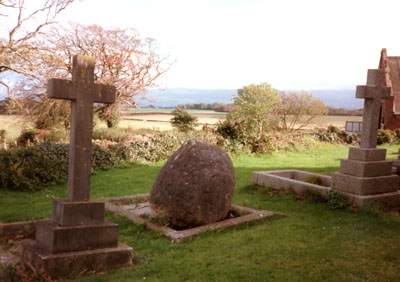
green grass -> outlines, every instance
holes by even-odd
[[[271,155],[233,156],[236,178],[236,189],[233,202],[253,208],[273,211],[278,215],[273,219],[262,223],[252,224],[228,230],[208,232],[180,244],[174,243],[158,233],[131,223],[123,217],[107,215],[107,219],[119,224],[121,241],[133,247],[136,266],[120,270],[113,270],[103,275],[81,276],[76,281],[257,281],[400,281],[400,218],[393,216],[378,216],[365,209],[357,212],[349,210],[339,211],[330,210],[326,204],[312,204],[306,201],[299,201],[292,195],[274,195],[264,189],[251,186],[251,172],[255,170],[268,170],[296,168],[328,175],[338,170],[341,158],[347,158],[348,147],[342,146],[324,145],[319,148],[300,153],[283,153]],[[157,163],[146,165],[131,165],[100,172],[92,176],[92,197],[98,199],[108,197],[149,192],[154,181],[163,163]],[[36,193],[0,191],[0,221],[6,222],[36,218],[50,217],[51,199],[66,197],[66,184],[47,188]],[[387,146],[391,158],[397,157],[394,153],[399,146]]]

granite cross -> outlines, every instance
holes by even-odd
[[[94,103],[105,103],[110,104],[115,102],[115,93],[116,91],[114,86],[104,85],[94,83],[94,59],[89,57],[77,55],[73,57],[72,72],[72,81],[59,79],[50,79],[48,82],[48,97],[60,99],[71,100],[71,124],[69,154],[68,179],[68,201],[89,201],[90,192],[91,159],[93,106]]]
[[[356,98],[365,98],[364,102],[363,119],[361,140],[360,147],[363,148],[376,148],[377,142],[377,132],[379,127],[380,119],[380,111],[381,99],[386,99],[390,98],[391,92],[391,88],[384,86],[385,78],[383,70],[377,69],[369,69],[367,77],[367,85],[363,86],[357,86],[356,91]]]

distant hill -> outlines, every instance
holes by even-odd
[[[174,107],[179,104],[196,103],[213,103],[217,102],[222,103],[232,103],[232,96],[238,91],[235,89],[199,89],[177,88],[172,88],[161,91],[153,89],[149,91],[147,97],[155,101],[138,100],[139,105],[143,107],[151,105],[158,107]],[[329,90],[306,90],[315,97],[320,99],[328,106],[337,108],[358,109],[363,107],[363,99],[355,99],[355,89],[333,89]],[[0,93],[0,100],[5,98],[5,94]]]
[[[153,89],[149,91],[147,97],[156,101],[151,101],[139,100],[138,102],[140,106],[145,106],[152,105],[160,107],[174,107],[179,104],[198,103],[212,103],[216,102],[223,103],[232,103],[232,96],[236,93],[237,89],[198,89],[176,88],[172,88],[161,91]]]
[[[143,107],[151,105],[159,107],[174,107],[179,104],[198,103],[213,103],[217,102],[222,103],[232,103],[232,96],[238,91],[235,89],[198,89],[176,88],[171,88],[162,91],[153,89],[149,91],[148,98],[156,100],[152,101],[138,100],[139,105]],[[355,99],[355,89],[332,89],[330,90],[306,90],[315,97],[322,100],[327,106],[338,108],[354,109],[363,108],[363,99]]]

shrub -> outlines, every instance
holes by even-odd
[[[347,132],[343,130],[336,134],[341,142],[341,143],[348,144],[356,144],[360,142],[360,138],[356,134]]]
[[[67,171],[67,159],[65,155],[69,153],[67,147],[60,145],[56,145],[51,148],[45,144],[40,144],[42,145],[27,147],[21,147],[10,150],[4,150],[0,151],[0,187],[12,190],[38,190],[41,186],[49,184],[63,181],[66,179]]]
[[[349,206],[349,204],[347,198],[343,195],[335,191],[329,191],[328,194],[328,204],[331,209],[343,209]]]
[[[95,116],[97,116],[101,121],[105,121],[107,125],[108,128],[112,128],[117,127],[121,119],[120,110],[119,106],[116,104],[111,104],[113,105],[108,105],[100,107],[95,110]]]
[[[24,130],[26,131],[22,131],[20,135],[17,139],[16,142],[17,140],[18,145],[25,146],[30,144],[34,144],[35,140],[35,135],[33,130]]]
[[[176,150],[188,139],[191,138],[187,135],[167,133],[161,133],[156,135],[151,136],[148,141],[137,141],[135,140],[127,142],[123,142],[115,146],[111,149],[115,152],[116,156],[122,160],[129,162],[153,162],[160,161],[166,159]]]
[[[64,130],[59,128],[57,129],[48,130],[46,129],[26,130],[22,131],[22,132],[16,141],[17,141],[18,146],[27,146],[45,142],[54,143],[64,142],[68,140],[68,133]]]
[[[69,146],[66,144],[61,144],[41,143],[41,144],[29,147],[21,147],[8,150],[0,150],[0,188],[14,190],[38,190],[44,186],[54,183],[60,183],[66,181],[68,170],[68,154]],[[98,146],[93,146],[92,155],[92,169],[105,169],[114,166],[118,161],[113,154]]]
[[[320,141],[335,144],[339,143],[340,144],[351,144],[355,145],[355,144],[359,143],[360,139],[357,134],[351,133],[349,133],[345,131],[344,130],[340,131],[335,127],[328,127],[327,131],[317,132],[313,134],[316,139]]]
[[[395,138],[398,140],[400,140],[400,129],[395,129],[394,132]]]
[[[388,130],[378,129],[377,140],[377,144],[379,145],[387,143],[392,143],[394,139],[394,133],[390,130]]]
[[[118,127],[114,128],[97,128],[93,130],[93,132],[92,139],[97,140],[108,140],[114,142],[122,142],[132,136],[139,135],[148,135],[157,134],[160,132],[159,131],[152,129],[134,129],[130,127],[126,128],[123,128]]]
[[[327,131],[327,132],[334,133],[338,134],[340,130],[339,129],[338,127],[331,125],[329,125]]]
[[[197,119],[198,118],[191,115],[186,111],[184,109],[178,108],[171,112],[174,116],[171,121],[173,127],[175,127],[179,130],[183,132],[187,132],[194,129],[195,125],[196,126]]]

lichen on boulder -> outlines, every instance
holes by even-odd
[[[235,184],[235,178],[233,164],[228,154],[215,145],[211,144],[199,139],[192,139],[181,146],[168,160],[160,172],[153,186],[150,196],[150,205],[156,212],[168,216],[172,225],[181,228],[186,228],[213,223],[224,219],[228,213],[230,208],[233,196]]]

